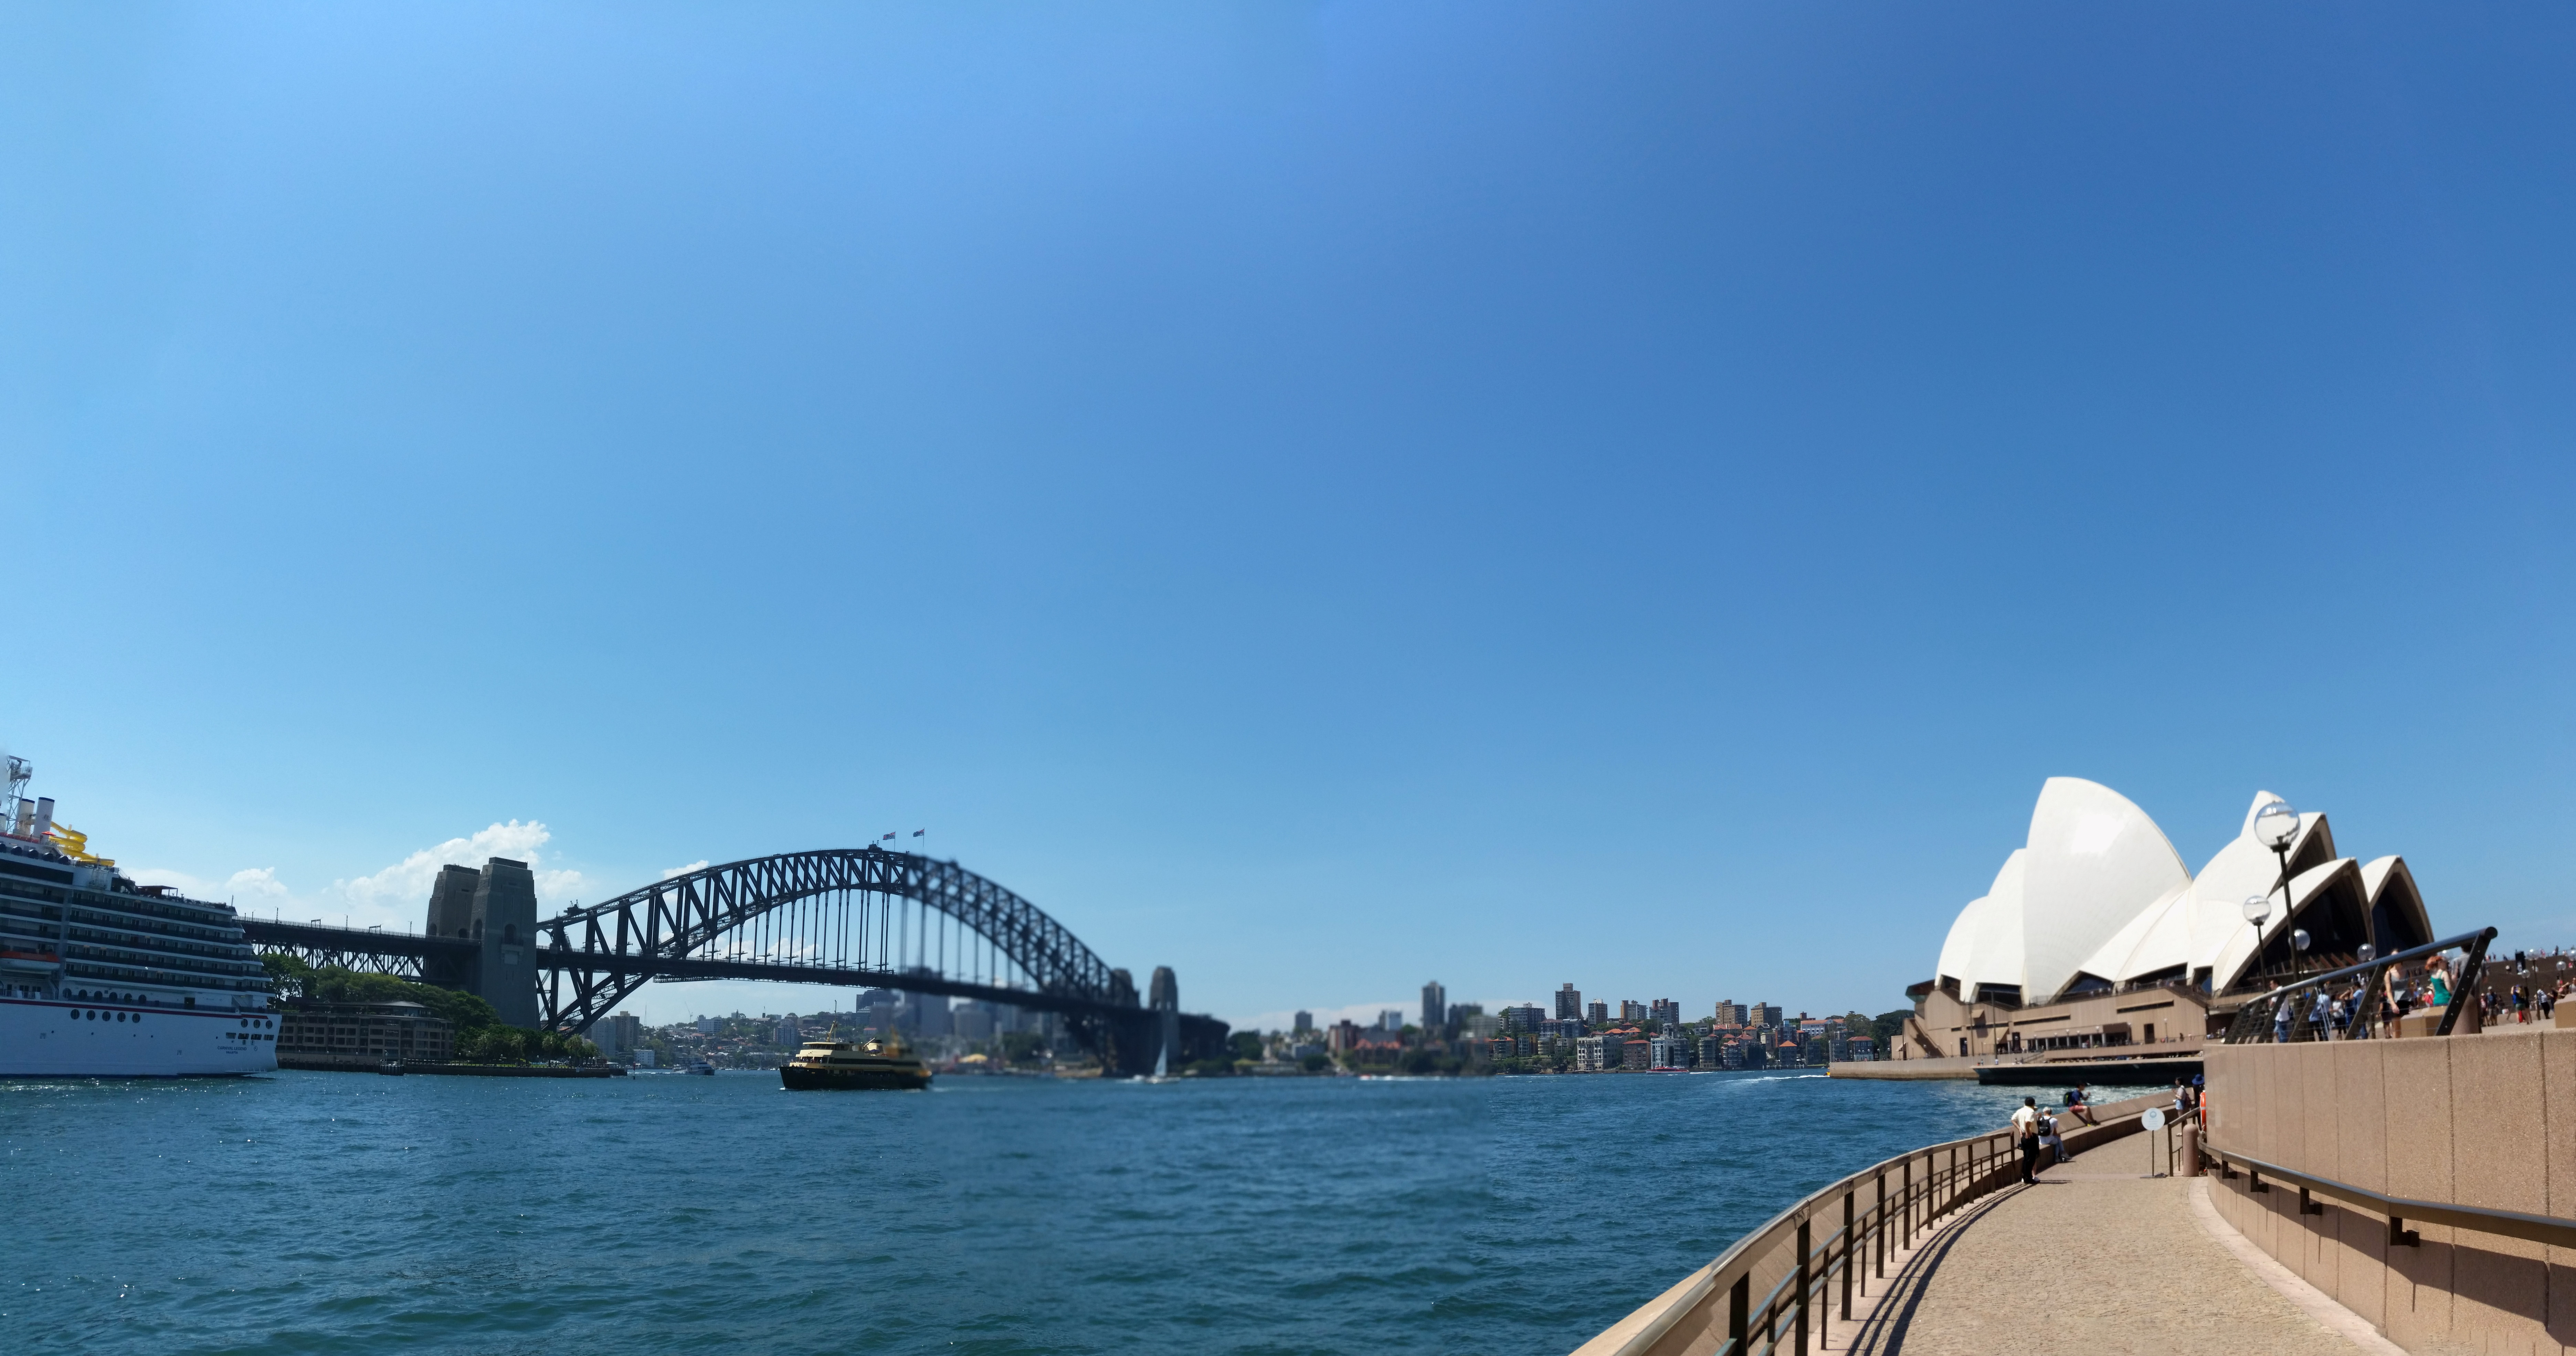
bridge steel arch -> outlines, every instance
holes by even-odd
[[[562,1030],[585,1031],[651,978],[753,978],[890,988],[976,997],[1059,1013],[1106,1068],[1132,1072],[1151,1063],[1171,1025],[1143,1008],[1126,972],[1113,970],[1066,928],[1013,891],[950,862],[872,847],[787,853],[701,868],[538,922],[535,952],[542,1023]],[[1008,973],[978,981],[902,964],[893,900],[909,901],[985,941]],[[1224,1023],[1184,1016],[1172,1062],[1213,1052],[1224,1044]],[[754,960],[737,956],[746,937],[755,938]]]

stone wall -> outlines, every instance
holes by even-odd
[[[2212,1046],[2205,1052],[2211,1144],[2260,1160],[2394,1196],[2576,1219],[2576,1032],[2532,1027],[2475,1036],[2284,1045]],[[2211,1198],[2224,1218],[2263,1249],[2412,1352],[2576,1353],[2576,1252],[2422,1223],[2420,1247],[2388,1246],[2384,1215],[2321,1199],[2323,1214],[2301,1216],[2295,1187],[2254,1194],[2242,1175],[2231,1181],[2212,1176]]]

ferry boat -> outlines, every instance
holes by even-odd
[[[272,984],[230,905],[187,899],[163,887],[139,885],[116,871],[115,861],[90,852],[86,835],[53,821],[54,801],[22,795],[32,771],[23,758],[5,759],[6,795],[0,797],[0,1077],[159,1077],[238,1076],[276,1070],[276,1018],[270,1009]]]
[[[898,1037],[857,1043],[829,1039],[805,1041],[791,1062],[780,1067],[783,1088],[793,1090],[838,1089],[925,1089],[933,1077],[929,1064],[906,1053]]]

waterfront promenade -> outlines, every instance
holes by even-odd
[[[2207,1179],[2145,1176],[2145,1151],[2134,1138],[2112,1142],[2045,1172],[2036,1186],[2016,1185],[1977,1201],[1889,1264],[1887,1279],[1854,1304],[1854,1322],[1829,1324],[1819,1350],[1869,1356],[1983,1356],[1996,1352],[2043,1349],[2071,1353],[2158,1353],[2241,1350],[2308,1356],[2397,1350],[2268,1261],[2219,1220],[2206,1198]]]

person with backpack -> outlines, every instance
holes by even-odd
[[[2012,1122],[2016,1132],[2021,1155],[2021,1180],[2025,1185],[2035,1182],[2035,1168],[2040,1154],[2039,1117],[2034,1098],[2026,1097],[2022,1106],[2012,1114]]]
[[[2064,1164],[2070,1160],[2064,1149],[2057,1118],[2052,1112],[2042,1110],[2039,1118],[2040,1144],[2044,1158],[2057,1164]]]

